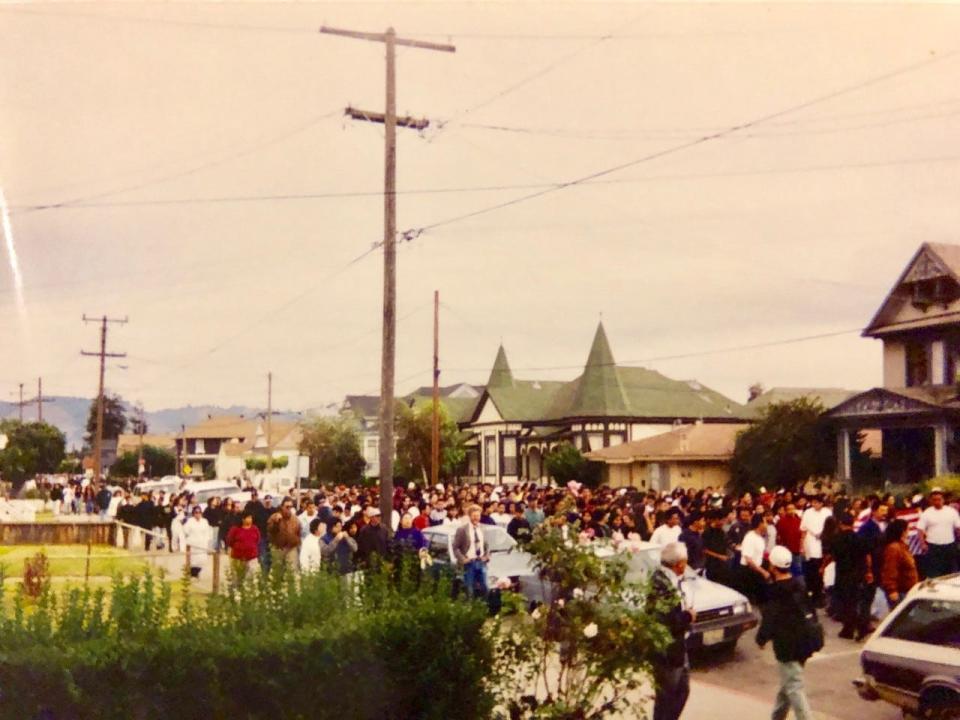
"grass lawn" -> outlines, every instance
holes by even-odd
[[[87,545],[58,545],[52,546],[30,545],[0,546],[0,563],[4,568],[4,576],[18,578],[22,575],[25,560],[42,551],[47,555],[50,575],[55,580],[62,578],[83,578],[85,574]],[[143,572],[149,565],[141,558],[130,558],[126,550],[105,546],[95,546],[91,551],[89,575],[94,576],[110,577],[117,573],[126,574]]]

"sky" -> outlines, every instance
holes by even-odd
[[[151,410],[187,404],[263,404],[272,371],[275,406],[302,411],[379,390],[383,215],[383,126],[344,118],[344,107],[384,110],[384,49],[381,44],[319,34],[321,25],[375,32],[394,26],[400,36],[456,45],[455,54],[402,47],[397,56],[398,112],[431,120],[426,131],[398,130],[398,228],[412,239],[399,243],[397,377],[400,393],[430,382],[433,290],[439,290],[442,383],[485,381],[501,341],[518,378],[571,379],[578,375],[601,317],[618,363],[649,366],[675,379],[695,379],[743,402],[749,385],[866,388],[881,384],[881,347],[859,334],[921,242],[960,242],[960,5],[586,3],[0,3],[0,229],[0,399],[13,399],[20,381],[32,389],[42,374],[45,394],[93,396],[98,362],[79,353],[98,350],[98,325],[83,323],[83,314],[130,319],[109,329],[108,350],[128,354],[107,364],[107,387]]]

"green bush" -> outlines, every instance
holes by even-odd
[[[921,491],[925,494],[929,493],[934,488],[941,488],[945,493],[954,495],[956,497],[960,497],[960,475],[954,474],[947,474],[938,476],[925,482],[921,487]]]
[[[389,581],[383,576],[369,576],[362,587],[347,586],[341,578],[320,573],[299,579],[275,575],[200,603],[190,599],[187,580],[179,611],[172,611],[169,586],[150,577],[115,580],[111,593],[75,589],[59,596],[45,592],[33,612],[26,612],[22,592],[0,622],[0,719],[21,720],[39,717],[55,720],[148,720],[175,717],[202,720],[333,718],[342,719],[487,718],[493,705],[485,680],[493,665],[492,643],[484,628],[486,613],[483,605],[452,600],[447,586]]]

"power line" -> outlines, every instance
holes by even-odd
[[[715,172],[665,174],[631,178],[605,178],[576,183],[554,182],[528,183],[516,183],[438,188],[419,188],[395,191],[397,195],[435,195],[537,189],[560,189],[579,186],[632,184],[674,180],[725,178],[857,169],[864,169],[906,165],[953,162],[960,160],[960,154],[930,157],[908,158],[871,162],[823,164],[804,166]],[[382,197],[383,190],[359,190],[355,191],[339,191],[205,197],[96,202],[62,206],[67,209],[136,207],[145,206],[171,206],[197,204],[214,204],[264,202],[279,202]],[[25,289],[66,285],[83,284],[87,281],[70,281],[63,283],[26,286]],[[21,205],[10,207],[26,210],[45,206]]]
[[[842,336],[862,332],[862,328],[857,328],[764,342],[689,352],[679,354],[656,356],[638,360],[633,360],[610,363],[597,363],[596,367],[636,367],[647,363],[683,359],[774,347]],[[514,371],[545,371],[583,369],[584,364],[574,365],[542,366],[514,367]],[[476,367],[472,368],[449,368],[448,372],[476,372],[489,370],[489,367]]]
[[[405,232],[417,238],[424,233],[440,227],[523,203],[557,191],[581,184],[712,141],[770,121],[914,71],[956,56],[960,50],[954,51],[919,61],[887,72],[864,81],[835,90],[786,108],[766,114],[752,120],[657,151],[642,156],[556,185],[489,206],[434,222],[430,224],[409,230]]]
[[[312,128],[322,121],[338,114],[340,110],[334,110],[311,118],[277,135],[271,136],[243,149],[233,151],[229,154],[190,167],[186,169],[115,189],[54,202],[11,207],[11,214],[81,206],[91,201],[126,193],[195,174],[246,156],[283,141]]]

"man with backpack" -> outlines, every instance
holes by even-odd
[[[812,720],[813,714],[804,690],[803,679],[803,667],[808,658],[823,647],[823,630],[817,619],[816,610],[808,599],[803,582],[791,574],[793,555],[789,549],[779,545],[774,547],[769,556],[773,583],[769,588],[769,598],[756,639],[761,648],[772,639],[780,676],[780,686],[771,716],[772,720],[785,720],[791,708],[797,720]]]

